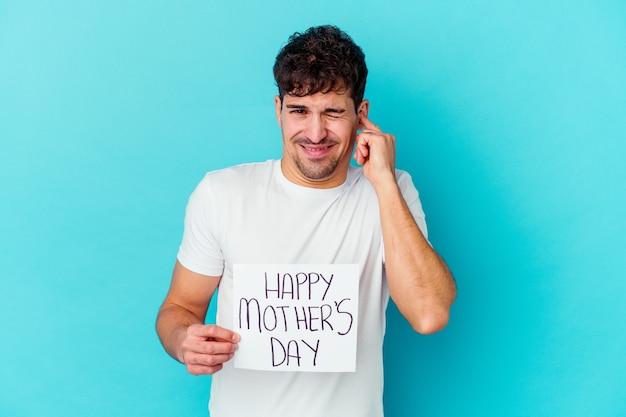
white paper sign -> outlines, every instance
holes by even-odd
[[[359,267],[355,264],[322,264],[254,265],[234,264],[234,328],[241,336],[238,349],[234,357],[234,367],[239,368],[280,371],[354,372],[356,363],[358,312]]]

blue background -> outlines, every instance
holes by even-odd
[[[164,353],[153,330],[156,312],[166,292],[180,237],[186,199],[206,171],[242,162],[280,157],[280,133],[274,118],[272,64],[278,49],[292,32],[331,22],[349,32],[365,51],[371,74],[366,93],[371,102],[371,120],[398,138],[398,166],[410,172],[421,193],[434,246],[446,258],[457,279],[459,291],[449,328],[428,338],[413,333],[391,306],[386,344],[386,416],[565,416],[626,416],[626,260],[626,3],[622,1],[354,1],[321,0],[313,3],[234,1],[4,1],[0,5],[0,416],[205,416],[210,377],[193,377]]]

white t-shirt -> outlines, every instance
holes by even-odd
[[[208,173],[190,197],[186,213],[184,234],[178,255],[179,262],[187,268],[200,274],[222,277],[219,286],[217,324],[233,330],[233,264],[358,264],[360,273],[356,371],[347,373],[321,372],[287,372],[257,371],[234,368],[232,359],[213,377],[209,407],[211,417],[279,417],[283,416],[314,417],[382,417],[383,372],[382,349],[385,327],[385,312],[389,297],[384,270],[384,254],[377,196],[360,168],[350,166],[346,180],[341,186],[330,189],[316,189],[299,186],[287,180],[282,173],[279,159],[262,163],[246,164]],[[419,227],[426,237],[426,224],[418,194],[408,173],[398,170],[396,176],[403,195]]]

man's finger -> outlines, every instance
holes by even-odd
[[[192,374],[197,376],[202,375],[211,375],[217,372],[222,369],[222,364],[210,366],[192,364],[187,366],[188,372]]]
[[[380,128],[368,119],[367,116],[362,115],[360,118],[360,121],[366,129],[375,131],[382,132]]]
[[[235,343],[239,342],[240,336],[236,333],[232,331],[216,325],[193,325],[188,328],[188,334],[192,336],[203,337],[226,342]]]
[[[214,366],[219,365],[228,361],[233,358],[234,354],[233,352],[224,354],[208,355],[204,354],[200,354],[193,352],[189,352],[185,357],[185,365],[193,365]]]
[[[195,352],[207,355],[222,355],[224,354],[229,355],[236,351],[239,345],[233,343],[225,342],[205,341],[203,342],[198,342],[194,343],[193,348]]]

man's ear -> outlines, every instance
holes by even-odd
[[[275,106],[276,116],[279,127],[282,127],[281,122],[281,118],[282,102],[281,98],[278,95],[274,97],[274,102]]]
[[[366,117],[367,119],[369,112],[369,101],[365,99],[359,104],[357,111],[357,114],[359,118],[359,129],[363,129],[364,127],[362,123],[360,121],[361,117]]]

